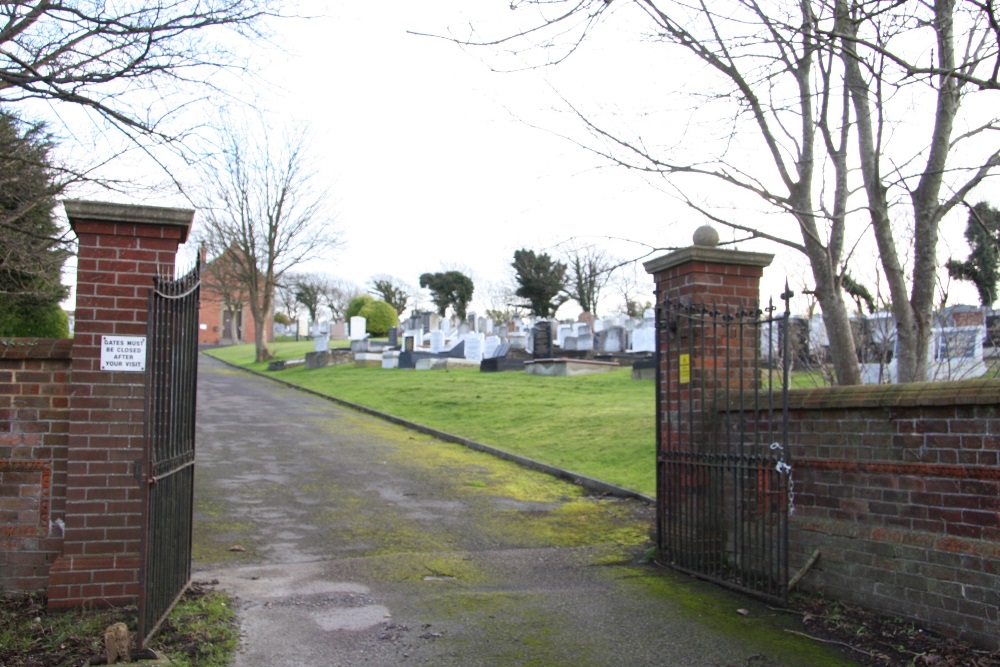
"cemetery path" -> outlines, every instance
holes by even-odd
[[[854,664],[828,649],[784,630],[798,627],[791,618],[748,599],[641,562],[652,523],[651,509],[641,501],[589,498],[578,487],[471,450],[401,428],[227,366],[203,355],[200,361],[195,523],[195,581],[216,581],[236,597],[243,636],[235,667],[397,665],[669,666],[742,667]]]

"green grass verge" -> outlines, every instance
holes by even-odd
[[[77,610],[49,613],[41,596],[25,595],[0,599],[0,664],[21,667],[78,666],[105,663],[94,660],[104,656],[104,632],[111,624],[124,622],[135,637],[136,607],[98,610]],[[170,659],[170,664],[182,667],[224,667],[231,664],[240,637],[231,597],[223,591],[208,590],[197,584],[192,584],[148,645],[158,653]]]
[[[268,374],[317,392],[476,441],[649,495],[655,492],[655,388],[653,382],[632,380],[629,367],[605,374],[570,377],[546,377],[515,373],[483,373],[475,369],[421,371],[333,366],[312,370],[300,366]],[[207,353],[230,363],[265,372],[267,363],[255,364],[253,345],[214,348]],[[311,343],[275,343],[274,351],[278,359],[297,358],[312,350]]]

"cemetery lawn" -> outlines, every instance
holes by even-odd
[[[655,494],[655,389],[653,381],[632,380],[630,367],[609,373],[574,377],[530,376],[522,372],[482,373],[477,368],[427,371],[358,368],[351,365],[332,366],[308,371],[303,365],[277,372],[266,372],[267,363],[255,364],[253,344],[209,349],[206,354],[329,396],[488,445],[651,496]],[[273,347],[278,359],[300,358],[313,349],[311,341],[279,343]]]

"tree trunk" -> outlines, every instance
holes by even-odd
[[[824,249],[807,238],[805,245],[816,286],[816,298],[822,310],[824,323],[830,346],[830,355],[838,385],[854,385],[862,383],[856,347],[851,327],[850,318],[835,271]]]

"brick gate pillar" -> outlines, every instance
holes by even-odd
[[[63,552],[49,570],[48,602],[52,608],[134,605],[138,598],[144,496],[137,480],[144,449],[145,354],[130,352],[145,343],[148,291],[157,275],[173,276],[177,247],[187,239],[194,214],[192,210],[68,200],[64,203],[71,227],[78,237],[77,297],[73,346]],[[118,360],[113,349],[102,356],[104,342],[111,348],[126,347]],[[122,336],[131,344],[120,345]]]
[[[724,312],[728,308],[733,312],[756,309],[759,301],[760,278],[773,259],[773,255],[717,248],[718,234],[710,227],[701,227],[694,233],[694,245],[645,263],[645,270],[654,276],[657,306],[669,301],[689,305],[706,305]],[[724,327],[714,332],[716,338],[703,344],[685,346],[681,352],[688,358],[668,358],[663,341],[663,328],[667,323],[660,322],[661,310],[657,308],[657,361],[660,371],[660,390],[668,386],[675,388],[672,392],[658,391],[658,442],[671,444],[673,449],[699,449],[702,443],[688,442],[693,433],[697,436],[699,429],[688,429],[686,407],[693,398],[694,405],[701,405],[701,392],[712,392],[726,384],[732,387],[739,386],[740,374],[748,374],[744,381],[756,382],[756,369],[747,367],[741,368],[726,362],[739,357]],[[746,358],[753,359],[755,340],[748,338],[742,343],[748,347]],[[720,386],[709,386],[713,381]]]

